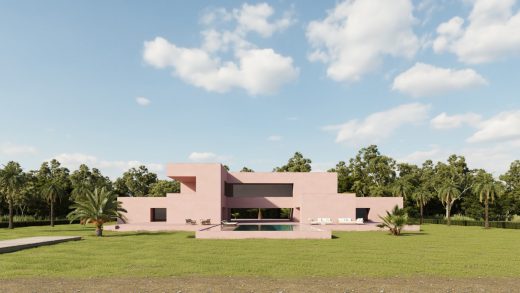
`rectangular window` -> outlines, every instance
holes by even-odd
[[[167,209],[165,208],[152,208],[151,211],[151,222],[166,222],[167,218]]]
[[[363,218],[365,221],[368,220],[368,216],[369,214],[370,208],[356,208],[356,219],[361,218]]]
[[[279,183],[226,183],[225,188],[225,195],[229,197],[293,197],[293,184]]]

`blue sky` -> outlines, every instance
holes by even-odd
[[[452,153],[465,155],[472,168],[485,168],[498,174],[507,169],[510,162],[520,158],[520,102],[519,91],[520,15],[518,2],[510,0],[448,1],[389,1],[359,0],[355,1],[274,1],[270,2],[206,1],[4,1],[0,3],[0,162],[19,161],[27,169],[37,168],[42,161],[55,157],[72,169],[83,163],[100,168],[113,179],[131,166],[145,164],[161,175],[166,162],[221,162],[238,171],[244,165],[259,171],[267,171],[284,163],[297,150],[312,159],[314,170],[325,170],[355,155],[360,147],[376,143],[382,152],[399,160],[421,164],[425,159],[444,160]]]

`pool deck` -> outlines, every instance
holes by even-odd
[[[308,225],[302,225],[287,223],[280,223],[276,224],[272,223],[261,223],[261,225],[293,225],[295,229],[286,231],[282,230],[278,231],[234,231],[233,226],[225,226],[217,225],[196,231],[195,238],[200,239],[332,239],[332,231]],[[246,223],[240,225],[257,225],[259,223]]]
[[[155,222],[157,223],[143,223],[121,224],[117,224],[118,228],[116,230],[116,225],[108,225],[104,227],[104,230],[108,231],[129,232],[127,231],[142,232],[148,232],[171,231],[196,231],[201,229],[210,227],[216,224],[210,225],[191,225],[181,224],[161,223]]]
[[[51,245],[64,242],[81,240],[81,236],[40,236],[36,237],[30,237],[14,239],[0,241],[0,254],[12,252],[25,249],[47,245]]]
[[[219,224],[207,225],[188,225],[182,224],[160,223],[134,223],[130,224],[119,224],[119,229],[115,229],[115,225],[107,226],[104,229],[108,231],[120,231],[122,232],[131,231],[197,231],[214,226]],[[305,225],[315,227],[321,230],[338,231],[385,231],[376,225],[380,223],[369,222],[361,225],[353,224],[341,224],[319,225]],[[237,220],[241,224],[265,224],[284,225],[282,224],[300,225],[299,223],[287,221],[265,220]],[[402,230],[406,232],[416,232],[420,231],[420,225],[406,225]]]

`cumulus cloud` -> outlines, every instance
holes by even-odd
[[[226,21],[235,21],[235,28],[231,30],[221,30],[211,27],[201,32],[204,39],[203,44],[198,48],[181,47],[161,37],[144,42],[143,60],[150,65],[157,68],[171,68],[175,76],[187,83],[211,92],[224,93],[236,88],[243,89],[252,95],[267,94],[275,93],[284,85],[296,79],[299,74],[299,69],[293,65],[293,58],[276,53],[272,48],[259,48],[247,40],[248,33],[255,32],[265,38],[288,27],[293,21],[290,15],[286,14],[280,19],[270,20],[275,10],[265,2],[255,5],[244,4],[240,9],[236,9],[231,12],[221,9],[216,12],[203,17],[203,23],[213,24],[216,18],[222,18]],[[225,60],[221,53],[232,50],[232,60]]]
[[[459,16],[457,16],[439,25],[437,29],[437,37],[434,41],[433,46],[434,51],[439,53],[447,51],[456,54],[461,61],[467,63],[484,63],[503,58],[510,55],[516,55],[520,53],[520,11],[512,12],[517,0],[474,0],[472,10],[466,20]]]
[[[291,12],[286,12],[283,17],[271,22],[268,20],[274,15],[274,10],[268,3],[260,3],[256,5],[250,5],[246,3],[242,5],[241,9],[234,9],[233,14],[237,21],[239,30],[245,33],[250,31],[258,33],[264,37],[270,37],[275,31],[282,31],[294,23]]]
[[[466,140],[471,143],[497,141],[520,140],[520,110],[510,111],[502,112],[478,124],[477,131]]]
[[[520,146],[518,141],[514,142],[507,142],[491,146],[469,147],[465,147],[454,149],[446,149],[436,145],[433,146],[429,149],[416,151],[397,159],[398,162],[405,162],[420,165],[427,159],[431,159],[435,163],[439,161],[446,162],[447,158],[452,154],[462,155],[466,158],[469,168],[474,169],[481,168],[486,170],[495,175],[503,174],[508,169],[511,162],[518,158],[520,154],[518,150]]]
[[[385,56],[412,58],[421,45],[417,37],[411,29],[415,21],[412,13],[413,7],[411,0],[380,1],[376,0],[348,0],[337,4],[335,8],[330,11],[325,19],[310,22],[307,28],[306,35],[309,42],[314,49],[309,55],[310,61],[319,61],[327,64],[327,76],[336,81],[357,81],[364,75],[376,69],[380,64]]]
[[[37,153],[37,149],[35,147],[27,145],[22,145],[16,144],[9,142],[4,143],[0,144],[0,154],[8,156],[30,155],[36,154]]]
[[[376,143],[383,139],[388,137],[399,128],[408,124],[416,124],[422,122],[428,118],[429,105],[417,103],[411,103],[398,106],[385,111],[378,112],[371,114],[362,120],[354,119],[339,125],[332,125],[324,127],[325,130],[337,132],[336,143]]]
[[[141,106],[148,106],[151,102],[148,98],[142,97],[137,97],[136,99],[136,103],[140,105]]]
[[[425,150],[421,150],[415,151],[404,156],[396,158],[396,161],[400,162],[404,162],[418,165],[422,165],[426,160],[432,160],[434,163],[438,161],[442,161],[449,157],[450,153],[442,149],[438,145],[434,145],[429,149]]]
[[[400,74],[394,79],[392,89],[396,90],[415,97],[420,97],[436,95],[452,91],[476,87],[487,84],[487,81],[480,75],[472,69],[461,69],[459,70],[447,68],[442,68],[427,64],[421,63],[416,63],[413,67]]]
[[[510,141],[490,146],[468,147],[463,148],[459,153],[465,156],[467,162],[470,168],[481,168],[489,171],[496,176],[505,173],[508,169],[511,163],[512,162],[520,157],[520,141]]]
[[[280,141],[284,138],[282,136],[278,135],[272,135],[268,137],[267,140],[270,141]]]
[[[196,162],[222,162],[226,161],[230,158],[229,157],[215,154],[216,153],[210,152],[192,152],[188,157],[189,160]]]
[[[452,115],[448,115],[448,114],[444,112],[434,117],[430,122],[431,126],[436,129],[448,129],[457,128],[466,125],[477,127],[482,119],[481,115],[474,113],[469,113]]]
[[[162,164],[154,163],[145,163],[138,161],[134,160],[126,161],[117,161],[103,160],[93,155],[86,154],[82,153],[62,153],[57,155],[52,158],[57,160],[65,166],[69,168],[74,169],[78,168],[80,164],[85,164],[90,167],[94,167],[106,171],[110,173],[113,171],[123,172],[133,167],[144,165],[152,172],[159,172],[164,170],[164,166]]]

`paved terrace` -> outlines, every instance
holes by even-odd
[[[5,253],[12,252],[24,249],[30,248],[47,245],[51,245],[63,242],[81,240],[81,236],[41,236],[37,237],[32,237],[13,239],[0,241],[0,254]]]
[[[119,229],[115,229],[115,225],[109,226],[105,226],[104,230],[111,231],[188,231],[198,231],[215,225],[216,224],[208,225],[188,225],[182,224],[160,223],[155,222],[151,223],[118,224]],[[321,230],[338,231],[384,231],[384,229],[379,228],[375,222],[368,222],[362,225],[350,224],[341,224],[319,225],[311,225]],[[299,225],[299,223],[281,220],[237,220],[240,224],[244,224],[248,223],[253,224],[288,224]],[[420,225],[406,225],[402,230],[409,232],[420,231]]]

